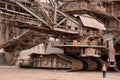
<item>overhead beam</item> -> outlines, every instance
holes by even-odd
[[[38,16],[33,12],[24,6],[19,2],[16,0],[12,0],[12,1],[24,9],[29,13],[42,22],[50,28],[52,29],[51,25],[50,25],[45,21]]]
[[[61,11],[57,9],[57,12],[64,16],[65,17],[73,22],[78,25],[80,25],[80,23],[79,23],[75,20],[73,19],[69,16]]]

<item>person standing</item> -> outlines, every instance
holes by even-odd
[[[103,78],[106,78],[106,74],[107,68],[105,64],[104,64],[102,68],[103,76]]]

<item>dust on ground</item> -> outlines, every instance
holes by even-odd
[[[107,72],[107,77],[105,78],[102,77],[102,72],[98,71],[86,71],[72,72],[68,72],[64,70],[52,70],[46,69],[48,70],[42,69],[25,69],[21,68],[23,69],[16,67],[18,66],[0,66],[0,80],[120,80],[120,72]]]

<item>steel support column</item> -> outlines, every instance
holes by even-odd
[[[116,63],[115,56],[115,51],[113,39],[112,39],[108,41],[109,54],[109,63],[110,67],[115,67]]]

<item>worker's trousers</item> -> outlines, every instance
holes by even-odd
[[[106,71],[103,71],[103,78],[106,78]]]

